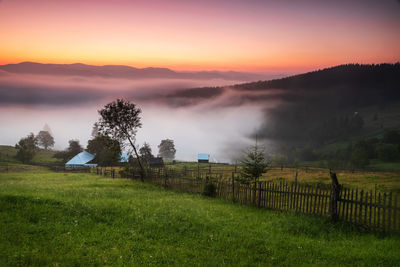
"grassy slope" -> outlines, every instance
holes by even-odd
[[[199,196],[165,190],[155,186],[127,180],[113,180],[91,174],[38,172],[0,173],[0,264],[12,266],[43,265],[140,265],[191,265],[204,266],[227,265],[296,266],[382,265],[395,266],[400,262],[400,236],[380,236],[353,229],[348,226],[335,226],[325,219],[257,209]]]
[[[61,161],[58,159],[53,158],[53,155],[58,151],[49,150],[39,149],[36,154],[32,161],[33,164],[40,164],[57,163]],[[0,145],[0,164],[11,163],[20,163],[15,157],[17,150],[15,147],[3,145]]]

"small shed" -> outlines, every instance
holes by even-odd
[[[161,157],[155,157],[157,158],[152,158],[148,160],[149,167],[152,168],[163,168],[164,166],[163,158]]]
[[[85,151],[83,151],[76,155],[65,164],[65,167],[68,168],[74,168],[91,167],[95,167],[98,165],[89,163],[96,157],[94,155],[89,153]]]
[[[210,154],[209,156],[209,154],[198,154],[198,163],[209,163]]]

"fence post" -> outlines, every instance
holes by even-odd
[[[234,172],[232,172],[232,201],[235,202],[235,197],[234,193],[235,189],[234,186],[235,188],[234,183]]]
[[[164,169],[164,187],[167,187],[167,179],[168,177],[166,169]]]
[[[332,221],[336,222],[338,219],[338,215],[337,208],[340,194],[341,186],[338,181],[336,174],[337,173],[334,173],[330,172],[330,176],[332,181],[332,186],[330,198],[330,209],[329,209]]]

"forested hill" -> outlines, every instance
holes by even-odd
[[[265,138],[286,141],[317,142],[322,143],[343,136],[355,135],[361,132],[356,130],[368,126],[365,122],[380,113],[384,114],[387,107],[400,104],[400,63],[392,64],[363,65],[355,64],[342,65],[280,79],[235,85],[233,88],[237,91],[264,94],[273,89],[278,89],[279,94],[273,96],[273,101],[279,101],[279,105],[273,108],[266,109],[265,119],[258,135]],[[399,123],[394,121],[384,124],[380,123],[379,128],[398,127]],[[271,101],[271,97],[266,97],[264,101]],[[369,110],[367,114],[362,110]],[[394,116],[392,120],[397,120]]]
[[[288,89],[292,88],[313,89],[326,85],[327,83],[333,86],[348,85],[370,85],[380,83],[388,85],[395,81],[399,81],[400,62],[393,64],[374,64],[370,65],[350,64],[341,65],[292,76],[278,79],[241,84],[234,86],[243,89],[254,90],[266,88],[277,88]]]
[[[395,100],[400,98],[400,62],[393,64],[378,64],[368,65],[352,64],[342,65],[297,75],[284,78],[266,81],[262,81],[235,85],[234,88],[242,90],[255,90],[278,89],[314,91],[332,91],[353,95],[357,92],[360,93],[359,97],[364,98],[371,96],[370,93],[374,92],[378,99],[373,99],[375,103],[378,100]]]

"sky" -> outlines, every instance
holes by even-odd
[[[82,63],[92,65],[126,65],[140,68],[161,67],[179,71],[215,70],[283,74],[300,73],[346,63],[392,63],[400,61],[400,1],[394,0],[298,0],[294,1],[244,0],[197,1],[179,0],[160,1],[110,0],[0,0],[0,65],[30,62],[62,64]],[[196,153],[209,153],[217,162],[233,161],[232,153],[252,144],[251,134],[261,127],[265,109],[279,104],[274,95],[253,95],[249,92],[237,92],[229,86],[246,81],[213,79],[133,79],[12,73],[0,70],[0,144],[15,145],[21,137],[41,131],[46,123],[51,127],[56,142],[55,149],[65,149],[70,139],[78,139],[84,147],[90,138],[92,125],[98,120],[97,110],[119,96],[137,103],[142,110],[143,128],[138,131],[137,145],[149,142],[155,154],[161,140],[167,138],[173,139],[177,148],[177,159],[196,160]],[[188,88],[222,85],[222,89],[194,90]],[[249,102],[245,99],[269,99],[259,103]]]
[[[396,0],[338,0],[334,1],[322,0],[271,1],[267,0],[214,0],[195,1],[181,0],[159,1],[110,0],[0,0],[0,64],[15,63],[29,61],[48,63],[74,63],[78,62],[97,65],[112,64],[140,67],[167,67],[177,70],[233,70],[259,72],[277,71],[290,72],[301,72],[346,63],[362,63],[395,62],[400,59],[400,3]]]

